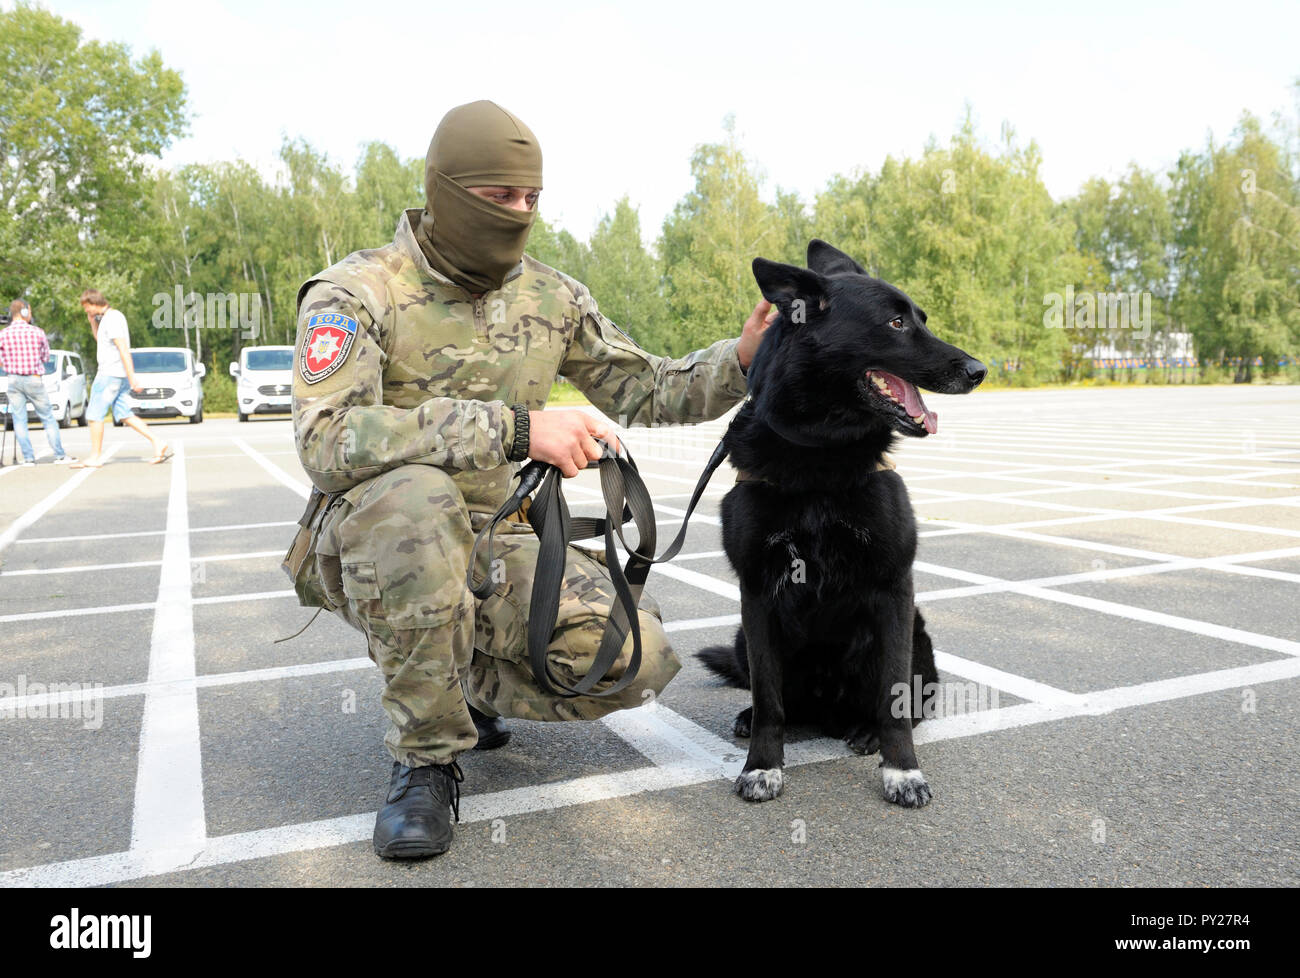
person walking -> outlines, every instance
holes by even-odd
[[[33,324],[30,306],[24,300],[16,299],[9,305],[11,324],[0,332],[0,365],[8,375],[8,403],[17,442],[23,457],[22,466],[35,466],[35,457],[28,431],[27,409],[29,401],[36,416],[41,421],[56,465],[68,464],[74,460],[65,453],[58,427],[44,383],[45,364],[51,353],[45,332]]]
[[[113,418],[131,428],[151,443],[155,453],[148,463],[158,464],[172,457],[167,443],[150,432],[148,428],[133,412],[127,401],[127,392],[141,390],[137,381],[131,356],[128,324],[124,315],[111,307],[102,293],[94,289],[86,289],[79,298],[97,343],[97,371],[89,399],[86,414],[90,426],[91,454],[84,460],[74,464],[74,468],[101,468],[103,463],[102,458],[105,416],[111,411]]]

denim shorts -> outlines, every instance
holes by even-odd
[[[130,391],[127,378],[97,375],[93,383],[86,411],[87,421],[103,421],[111,408],[114,421],[122,421],[135,415],[129,406],[126,399]]]

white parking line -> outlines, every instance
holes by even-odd
[[[23,531],[31,526],[60,502],[71,494],[100,469],[84,469],[75,473],[57,488],[22,514],[0,533],[0,552],[2,552],[18,538]],[[102,459],[106,462],[122,446],[114,445],[103,452]]]
[[[96,699],[105,699],[144,695],[155,693],[166,695],[185,691],[288,679],[366,669],[374,665],[368,657],[350,657],[295,665],[197,675],[188,680],[172,680],[155,683],[131,683],[99,688],[79,685],[73,690],[32,694],[4,699],[5,709],[19,714],[30,709],[45,709]],[[714,618],[678,620],[665,625],[665,632],[684,632],[739,625],[739,614]]]
[[[204,849],[206,837],[197,695],[192,685],[195,674],[195,643],[190,581],[187,487],[184,443],[177,443],[173,460],[165,539],[151,644],[148,683],[152,686],[181,683],[181,687],[165,694],[156,691],[146,695],[141,727],[130,845],[149,872],[159,872],[191,860]]]
[[[604,720],[606,726],[652,760],[653,767],[466,797],[462,810],[466,823],[545,810],[729,777],[738,769],[745,747],[727,742],[661,706],[649,710],[624,712]],[[1085,694],[1075,694],[943,652],[935,654],[942,669],[1036,701],[1004,709],[929,721],[917,729],[917,744],[1091,714],[1300,676],[1300,644],[1227,628],[1214,637],[1283,652],[1294,658]],[[185,845],[187,850],[200,838],[200,851],[190,862],[162,849],[138,850],[0,873],[0,885],[92,885],[140,878],[166,871],[213,866],[368,840],[373,824],[373,812],[207,839],[192,836]],[[146,694],[147,700],[193,696],[198,688],[335,672],[369,666],[369,659],[352,659],[198,677],[193,675],[192,606],[201,603],[218,603],[293,596],[290,590],[189,600],[190,677],[113,688],[120,695]],[[973,587],[1039,593],[1050,579],[1062,584],[1080,575],[1017,582],[935,565],[917,567],[973,583]],[[820,740],[791,745],[786,757],[790,765],[850,756],[842,742]],[[668,575],[714,594],[738,598],[736,585],[715,576],[673,567]],[[1296,575],[1228,565],[1235,558],[1265,559],[1290,552],[1281,550],[1207,559],[1195,563],[1215,570],[1267,574],[1283,581]],[[1119,569],[1125,576],[1161,572],[1190,559],[1112,546],[1109,551],[1163,562],[1158,565]],[[235,443],[270,475],[300,495],[306,495],[308,487],[235,438]],[[739,625],[739,614],[672,622],[665,629],[670,632]],[[1025,532],[1023,538],[1099,550],[1091,541],[1073,541]],[[1089,609],[1117,615],[1116,609],[1160,615],[1110,602],[1094,602]],[[1191,625],[1221,629],[1208,623],[1161,615],[1168,628]],[[71,612],[36,613],[33,617],[101,613],[106,609],[76,609]],[[129,608],[152,607],[162,619],[166,604],[160,584],[159,601]],[[1170,481],[1228,481],[1192,475],[1170,477]],[[1113,455],[1106,466],[1075,466],[1078,471],[1105,471],[1115,466]],[[196,757],[192,769],[199,782],[200,815],[202,802],[201,774]],[[188,581],[189,562],[174,562]],[[1180,464],[1180,459],[1150,460],[1154,464]],[[171,499],[166,540],[172,541]],[[950,477],[975,478],[982,474],[966,472]],[[1060,599],[1064,593],[1047,591],[1048,600]],[[25,620],[30,616],[8,616],[0,620]],[[1202,459],[1239,457],[1204,454]],[[662,512],[681,514],[681,510],[659,507]],[[1116,519],[1139,515],[1124,510]],[[1207,466],[1218,470],[1241,466]]]
[[[311,493],[311,487],[307,484],[289,474],[269,460],[266,456],[254,449],[243,438],[235,437],[231,441],[238,447],[264,470],[280,483],[304,499],[308,498]]]
[[[726,742],[658,703],[654,719],[634,716],[641,711],[623,711],[611,729],[623,728],[656,758],[656,763],[649,767],[479,795],[466,795],[461,802],[462,825],[709,782],[733,776],[743,764],[744,747]],[[162,869],[144,853],[117,853],[0,872],[0,887],[94,887],[171,872],[192,870],[368,841],[373,831],[375,813],[371,812],[211,838],[194,860]],[[913,734],[918,745],[1006,730],[1078,716],[1098,715],[1126,708],[1300,677],[1300,659],[1290,659],[1089,693],[1072,700],[1038,702],[927,720]],[[842,742],[820,739],[786,746],[786,767],[854,757]],[[656,724],[670,723],[672,735]]]
[[[72,565],[53,568],[28,569],[13,571],[0,571],[0,576],[9,577],[39,575],[64,574],[156,566],[161,565],[162,560],[151,560],[119,563],[90,565]],[[232,561],[273,557],[283,557],[283,550],[228,554],[223,554],[191,558],[191,564],[200,564],[208,562]]]
[[[166,530],[154,530],[107,534],[59,536],[38,538],[25,538],[18,540],[16,544],[45,544],[50,543],[59,544],[71,542],[165,535]],[[217,532],[226,532],[250,529],[296,526],[295,521],[275,521],[243,524],[231,524],[202,527],[191,527],[190,533]]]

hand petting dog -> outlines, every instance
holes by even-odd
[[[747,371],[762,341],[764,334],[778,316],[780,310],[764,298],[756,306],[743,326],[740,341],[737,346],[737,354],[742,370]]]

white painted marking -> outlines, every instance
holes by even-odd
[[[241,603],[255,601],[298,597],[292,589],[284,590],[227,595],[207,596],[193,599],[192,604],[197,605],[206,605],[230,603]]]
[[[740,592],[737,585],[700,572],[674,566],[670,563],[652,565],[653,573],[689,584],[702,590],[736,601],[740,601]]]
[[[0,887],[83,887],[100,886],[183,870],[201,869],[364,841],[368,844],[374,830],[375,812],[211,838],[191,862],[160,868],[144,853],[132,851],[0,872]],[[592,776],[551,784],[462,797],[460,806],[462,825],[702,783],[713,778],[690,764],[663,767],[655,766]]]
[[[56,489],[18,517],[0,533],[0,553],[16,540],[23,531],[34,524],[60,502],[66,498],[100,469],[84,469],[76,472]],[[114,445],[102,453],[102,460],[107,462],[121,445]]]
[[[1155,564],[1146,564],[1015,581],[1010,582],[1016,587],[1057,587],[1079,583],[1114,580],[1180,571],[1203,569],[1261,577],[1300,584],[1300,575],[1253,567],[1238,566],[1243,563],[1300,555],[1300,548],[1286,548],[1278,550],[1250,552],[1218,558],[1181,558]],[[1006,592],[1008,583],[1002,582],[920,592],[914,598],[919,603]]]
[[[162,560],[149,560],[132,562],[90,565],[74,565],[51,568],[29,569],[0,572],[0,576],[8,577],[37,575],[68,574],[82,572],[95,572],[107,570],[159,566]],[[210,562],[262,559],[272,557],[279,558],[283,556],[283,550],[244,553],[222,554],[191,558],[191,564]]]
[[[1032,703],[926,721],[913,734],[918,745],[1056,720],[1078,715],[1104,713],[1135,706],[1300,677],[1300,657],[1088,694],[1083,705]],[[462,820],[475,821],[609,799],[713,780],[694,757],[676,766],[647,768],[468,798],[462,803]],[[210,839],[204,851],[184,868],[202,868],[368,840],[373,829],[372,813],[261,830]],[[168,871],[152,868],[145,853],[121,853],[0,872],[0,886],[94,886],[140,878]],[[820,739],[786,746],[786,763],[788,767],[853,756],[842,742]],[[721,762],[724,771],[740,762]]]
[[[184,683],[182,688],[167,694],[156,692],[146,696],[141,729],[130,848],[140,853],[149,872],[160,872],[191,860],[203,850],[206,840],[197,695],[192,683],[195,676],[194,633],[191,601],[185,444],[179,443],[172,460],[165,540],[152,636],[148,680],[150,684]]]
[[[729,777],[726,764],[736,759],[738,749],[676,713],[654,702],[640,708],[616,712],[603,718],[602,723],[657,765],[694,764],[704,773],[714,777]]]
[[[155,685],[148,682],[117,685],[99,690],[90,689],[16,697],[5,702],[16,711],[32,706],[46,707],[93,698],[111,698],[148,694],[152,692],[167,693],[180,692],[192,687],[198,689],[365,669],[374,665],[368,657],[355,657],[303,664],[200,675],[189,681],[169,681]],[[666,631],[678,632],[739,625],[740,615],[677,621],[664,626]],[[197,604],[201,599],[194,599],[191,604]]]
[[[105,699],[158,693],[164,695],[185,692],[189,690],[278,680],[360,670],[374,666],[369,658],[361,657],[287,666],[271,667],[261,669],[200,675],[191,680],[166,681],[155,684],[149,682],[125,684],[98,689],[82,687],[76,690],[42,694],[32,694],[5,700],[6,708],[18,712],[32,707],[49,708],[64,704],[71,704],[89,699]]]
[[[1096,598],[1010,581],[927,563],[923,565],[918,561],[917,568],[937,576],[944,576],[979,584],[998,584],[1005,592],[1023,595],[1103,613],[1112,616],[1158,625],[1177,630],[1294,656],[1300,655],[1300,643],[1284,639]]]
[[[109,534],[81,535],[34,538],[24,538],[17,541],[18,544],[31,544],[62,543],[80,541],[101,540],[165,535],[165,531],[154,530]],[[190,533],[213,532],[224,532],[249,529],[296,526],[296,521],[277,521],[256,523],[221,525],[205,527],[191,527]]]
[[[695,619],[688,619],[664,623],[664,632],[670,633],[728,626],[738,626],[741,622],[741,616],[737,614]]]
[[[1077,694],[936,649],[934,653],[936,666],[942,670],[1029,701],[1057,705],[1077,705],[1082,698]]]
[[[231,441],[244,452],[271,476],[304,499],[308,498],[311,493],[311,486],[290,475],[262,454],[251,447],[243,438],[235,437]]]
[[[156,602],[139,603],[38,612],[22,613],[0,616],[0,624],[14,622],[130,612],[155,609]],[[204,605],[228,603],[240,603],[263,600],[297,597],[293,590],[276,591],[210,596],[198,598],[191,598],[190,605]]]
[[[110,606],[92,607],[40,612],[18,613],[0,616],[0,624],[27,621],[119,613],[148,610],[155,608],[155,602],[147,602]]]

